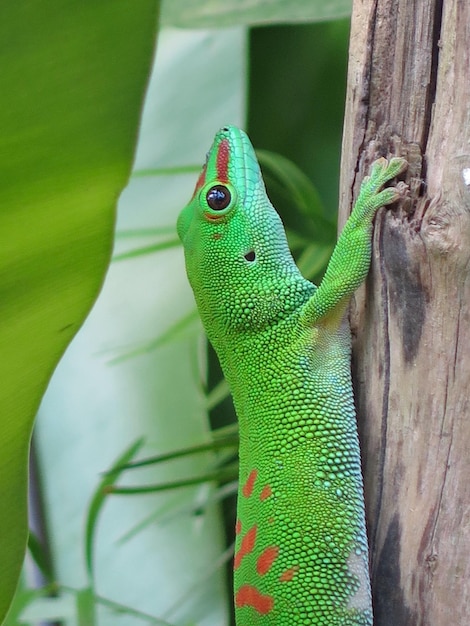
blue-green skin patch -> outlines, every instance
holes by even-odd
[[[318,288],[302,277],[291,256],[280,218],[269,201],[252,146],[243,131],[230,127],[221,130],[216,136],[192,200],[179,215],[178,232],[184,245],[187,271],[207,335],[216,350],[233,395],[240,426],[240,483],[235,564],[235,598],[237,626],[297,625],[334,626],[371,626],[372,618],[360,459],[350,372],[350,336],[342,318],[351,295],[365,277],[370,263],[372,220],[377,208],[398,199],[397,189],[379,189],[407,166],[403,159],[378,160],[362,186],[360,196],[336,246],[323,281]],[[228,191],[229,203],[222,210],[208,205],[208,191],[218,184]]]

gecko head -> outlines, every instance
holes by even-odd
[[[292,299],[305,290],[305,283],[310,284],[302,278],[291,256],[281,219],[269,201],[254,150],[246,134],[236,127],[225,127],[217,133],[190,201],[179,216],[177,230],[184,247],[187,272],[203,322],[210,337],[216,332],[257,328],[273,321],[293,306]]]

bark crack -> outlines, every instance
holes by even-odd
[[[426,148],[431,130],[432,116],[436,95],[439,64],[440,44],[443,10],[443,0],[437,0],[435,6],[433,24],[433,30],[431,48],[431,64],[430,68],[428,94],[426,100],[425,110],[423,116],[423,135],[421,144],[424,148],[424,156],[426,153]],[[426,158],[424,158],[422,168],[422,178],[426,180],[427,167]]]
[[[384,357],[383,368],[383,386],[381,420],[381,438],[379,450],[378,473],[378,482],[376,494],[375,510],[376,516],[373,537],[370,538],[371,550],[371,554],[375,554],[376,551],[378,531],[381,526],[381,505],[383,496],[384,480],[385,455],[387,444],[388,408],[389,404],[390,382],[390,348],[389,325],[389,305],[387,276],[383,251],[384,243],[384,238],[383,217],[380,224],[379,239],[379,250],[381,285],[381,303],[383,326],[383,351]]]

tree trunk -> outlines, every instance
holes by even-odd
[[[342,222],[345,218],[371,161],[379,155],[404,155],[410,163],[406,177],[410,187],[410,199],[398,208],[381,209],[376,219],[371,273],[365,286],[357,293],[351,309],[354,350],[353,369],[362,445],[371,558],[371,569],[376,626],[464,626],[470,619],[470,285],[470,6],[469,0],[355,0],[353,11],[341,188]]]

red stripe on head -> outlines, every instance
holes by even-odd
[[[272,611],[274,604],[274,598],[271,596],[261,594],[257,588],[250,585],[242,585],[235,594],[235,607],[240,608],[246,606],[250,606],[256,610],[260,614],[267,614]]]
[[[278,556],[279,552],[279,546],[270,546],[264,550],[258,558],[256,567],[258,574],[263,575],[267,573],[270,569]]]
[[[220,143],[218,148],[216,162],[217,177],[219,181],[224,183],[228,182],[228,168],[230,153],[230,148],[229,143],[227,139],[223,139]]]
[[[260,494],[260,500],[263,501],[270,497],[272,494],[272,490],[270,486],[271,485],[265,485],[262,490]]]
[[[253,469],[250,473],[246,482],[243,486],[242,489],[242,493],[244,497],[250,497],[252,494],[254,486],[258,473],[256,469]]]
[[[280,575],[279,580],[282,582],[287,582],[292,580],[297,572],[299,568],[297,565],[286,570]]]
[[[257,526],[255,525],[242,537],[240,546],[234,557],[234,569],[236,569],[241,565],[242,559],[253,551],[256,542]]]
[[[242,527],[241,521],[238,519],[237,518],[235,528],[235,532],[237,535],[241,533]]]

